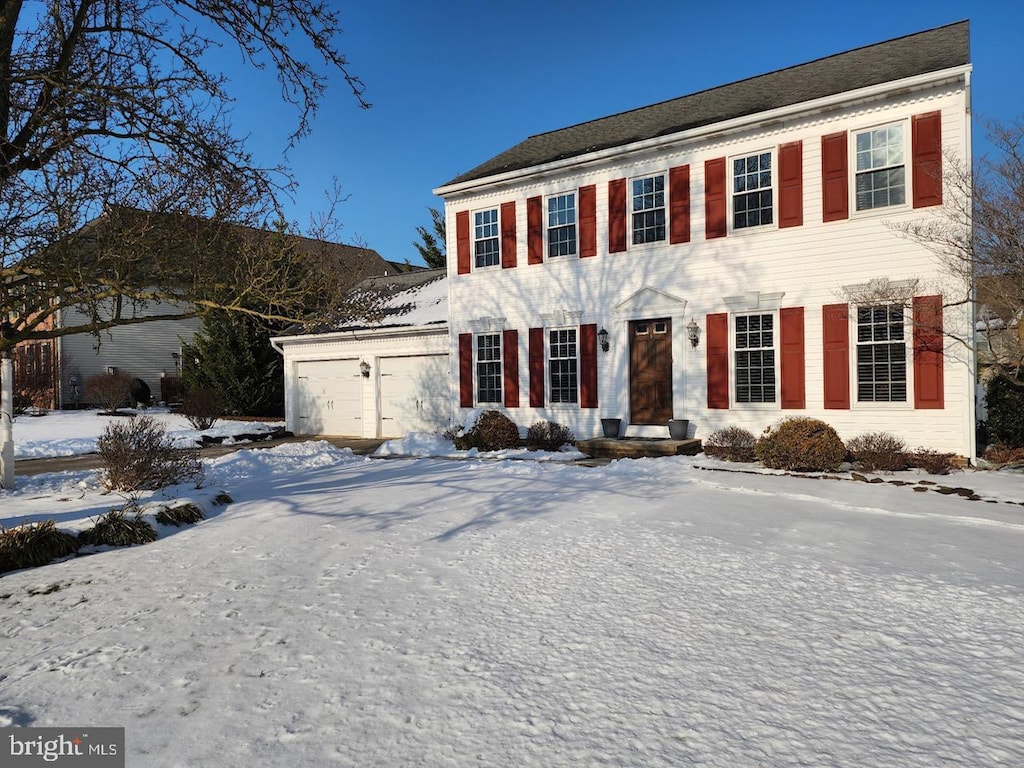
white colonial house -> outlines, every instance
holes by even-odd
[[[271,343],[284,357],[286,429],[301,435],[338,435],[370,438],[403,436],[411,432],[439,432],[448,427],[452,410],[448,349],[448,288],[444,270],[423,270],[388,276],[368,278],[359,283],[352,292],[367,308],[318,331],[274,338]]]
[[[669,419],[690,419],[690,434],[702,437],[723,426],[740,426],[757,434],[786,415],[812,416],[830,423],[844,439],[869,431],[890,430],[915,446],[974,455],[974,360],[949,338],[969,336],[972,320],[930,249],[896,234],[895,225],[940,213],[943,200],[942,168],[952,159],[971,162],[969,23],[960,22],[529,138],[435,190],[444,199],[448,231],[451,353],[456,416],[476,407],[503,407],[521,427],[543,418],[569,425],[580,438],[598,435],[601,417],[622,419],[626,436],[666,436]]]

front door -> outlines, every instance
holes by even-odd
[[[671,320],[661,319],[634,321],[629,324],[630,342],[630,389],[631,423],[666,425],[673,415],[672,398],[672,379]]]

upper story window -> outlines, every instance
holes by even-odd
[[[568,329],[553,329],[549,331],[548,353],[549,359],[550,399],[552,403],[578,403],[578,377],[577,328]]]
[[[500,264],[499,212],[497,208],[474,212],[474,244],[475,266],[480,267],[494,266]]]
[[[548,257],[574,255],[577,251],[576,216],[576,193],[567,193],[560,195],[552,196],[547,199],[547,233]]]
[[[906,182],[904,124],[896,124],[855,133],[856,173],[856,211],[906,204]]]
[[[905,402],[907,398],[907,373],[904,311],[901,305],[882,305],[876,306],[858,307],[857,314],[857,396],[859,402]]]
[[[734,350],[736,391],[735,395],[737,403],[776,403],[776,363],[774,321],[774,315],[770,313],[760,314],[742,315],[735,317],[735,329]]]
[[[502,403],[502,371],[501,348],[501,334],[496,333],[490,334],[477,334],[476,340],[477,403]]]
[[[665,176],[661,174],[632,180],[632,244],[639,244],[666,240]]]
[[[733,229],[752,227],[773,223],[772,153],[768,151],[733,159]]]

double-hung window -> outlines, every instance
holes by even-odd
[[[499,215],[497,208],[478,211],[474,212],[474,244],[475,266],[479,268],[498,265],[500,260]]]
[[[575,255],[577,251],[576,210],[576,196],[574,192],[548,197],[547,202],[547,233],[548,257]]]
[[[856,175],[855,190],[856,210],[860,211],[883,207],[906,204],[906,182],[904,124],[894,124],[855,133]]]
[[[632,244],[640,244],[666,240],[665,176],[661,174],[632,179]]]
[[[734,354],[736,387],[735,398],[737,403],[776,403],[776,363],[774,315],[770,313],[760,314],[740,315],[735,318]]]
[[[857,311],[857,389],[859,402],[905,402],[907,398],[907,357],[903,306],[897,305],[859,307]]]
[[[477,403],[502,403],[502,370],[501,347],[501,334],[477,334],[476,342]]]
[[[549,330],[548,352],[549,356],[550,398],[551,403],[578,403],[578,375],[577,328]]]
[[[737,229],[760,226],[773,223],[772,153],[767,151],[733,159],[733,228]]]

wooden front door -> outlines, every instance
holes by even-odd
[[[661,319],[634,321],[629,324],[630,342],[630,400],[631,412],[630,423],[666,425],[673,415],[672,392],[672,371],[671,320]]]

